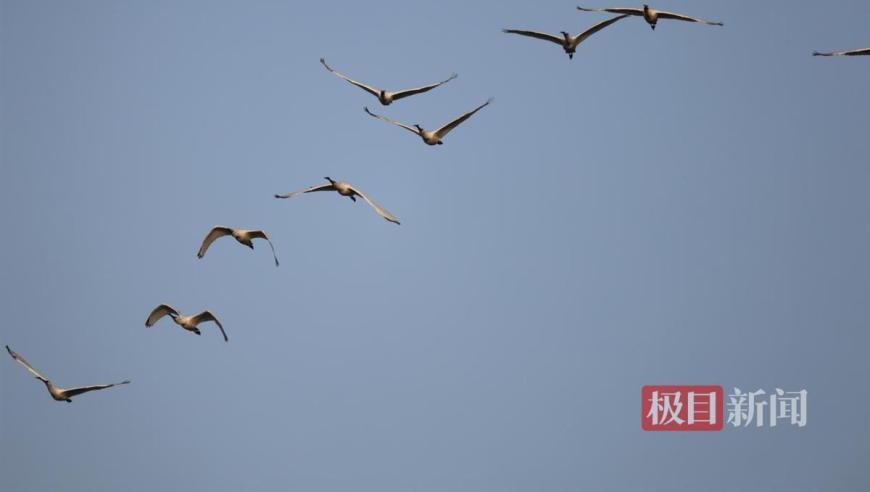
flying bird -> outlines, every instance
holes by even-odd
[[[857,49],[848,51],[828,52],[819,52],[817,51],[813,52],[813,56],[855,56],[870,55],[870,48],[864,48],[862,49]]]
[[[212,243],[219,238],[230,235],[240,243],[254,250],[252,239],[259,238],[266,240],[272,249],[275,265],[278,266],[279,262],[273,245],[267,233],[261,230],[249,230],[237,229],[221,226],[214,226],[204,238],[197,254],[197,258],[203,258],[206,252]]]
[[[581,11],[592,12],[606,12],[637,16],[642,16],[654,31],[659,19],[668,19],[707,24],[710,25],[723,26],[723,22],[716,22],[688,16],[681,14],[657,10],[649,7],[646,3],[642,8],[586,8],[578,6],[577,9]]]
[[[352,79],[341,73],[335,70],[327,64],[323,57],[319,60],[327,70],[335,75],[377,97],[380,103],[385,106],[390,105],[392,102],[409,96],[423,93],[438,87],[456,78],[458,75],[454,73],[448,78],[440,82],[415,88],[398,91],[388,91],[374,87]]]
[[[375,203],[366,195],[349,183],[336,181],[329,177],[325,177],[328,183],[285,194],[274,194],[275,198],[285,199],[293,197],[297,195],[313,192],[326,191],[335,191],[341,195],[348,197],[355,202],[357,196],[361,197],[377,213],[386,220],[396,224],[400,224],[399,220],[388,211]]]
[[[223,335],[225,342],[228,342],[228,338],[220,321],[208,310],[202,312],[194,316],[183,316],[173,307],[166,304],[159,304],[150,314],[145,323],[145,327],[151,327],[160,319],[168,314],[176,324],[187,330],[195,333],[201,335],[198,325],[203,322],[212,321],[217,325]]]
[[[71,398],[80,394],[92,391],[106,389],[117,385],[130,384],[129,379],[118,383],[78,387],[65,389],[56,386],[35,369],[25,360],[7,345],[6,349],[15,361],[23,366],[37,378],[44,383],[52,398],[57,401],[64,401],[71,403]]]
[[[561,36],[535,31],[508,29],[503,29],[503,32],[507,33],[523,35],[553,42],[563,47],[566,54],[572,59],[577,47],[589,37],[604,28],[628,16],[628,14],[624,14],[599,23],[595,25],[583,32],[574,36],[567,32],[561,30]]]
[[[477,112],[491,103],[494,99],[490,98],[486,102],[474,109],[461,115],[452,121],[433,131],[424,130],[418,123],[412,126],[401,123],[383,116],[372,113],[367,107],[364,107],[365,112],[373,117],[401,127],[421,137],[424,142],[429,145],[439,145],[443,144],[442,139],[452,130],[465,121]]]

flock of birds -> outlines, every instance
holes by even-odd
[[[592,8],[576,7],[581,12],[605,12],[619,15],[598,23],[576,35],[563,31],[558,35],[535,31],[505,28],[503,32],[545,40],[560,45],[572,60],[578,46],[592,35],[629,16],[642,17],[654,31],[659,20],[674,20],[718,26],[723,26],[723,22],[716,22],[681,14],[653,9],[646,4],[639,8]],[[169,316],[175,324],[188,331],[201,335],[199,325],[205,322],[214,322],[227,342],[228,337],[219,319],[209,309],[192,316],[184,316],[175,308],[167,304],[159,304],[149,315],[145,323],[145,327],[151,327],[164,317]],[[303,194],[324,191],[333,191],[354,201],[359,197],[384,219],[398,225],[399,221],[393,214],[377,204],[352,184],[325,177],[327,183],[284,194],[274,194],[275,198],[286,199]],[[364,106],[364,111],[372,117],[400,127],[417,135],[428,145],[441,145],[447,134],[492,102],[491,98],[482,104],[434,130],[426,130],[417,124],[408,125],[374,113]],[[407,97],[427,92],[446,84],[457,77],[455,73],[442,81],[414,88],[396,91],[387,91],[353,79],[335,70],[321,57],[320,62],[330,73],[371,94],[384,106]],[[262,230],[249,230],[215,226],[207,233],[197,253],[198,258],[203,258],[212,243],[221,237],[230,236],[238,242],[253,249],[253,239],[264,239],[272,249],[275,265],[280,266],[277,254],[268,234]],[[58,401],[71,402],[72,397],[88,392],[130,383],[129,379],[118,383],[85,386],[64,389],[56,386],[7,345],[6,348],[11,357],[44,383],[52,398]],[[846,51],[814,52],[813,56],[847,56],[870,55],[870,48]]]

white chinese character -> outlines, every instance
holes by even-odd
[[[697,422],[707,423],[713,425],[717,423],[716,404],[716,392],[702,393],[697,393],[690,391],[687,396],[688,412],[688,424],[691,425]],[[708,417],[705,419],[696,417],[700,414]]]
[[[763,426],[764,422],[764,407],[768,403],[760,400],[756,401],[756,397],[765,394],[763,390],[747,393],[743,393],[739,388],[735,387],[733,395],[729,395],[727,423],[731,423],[734,427],[738,427],[742,424],[746,428],[755,418],[757,427]]]
[[[791,424],[803,428],[806,424],[806,413],[807,391],[803,390],[796,392],[785,392],[779,388],[775,388],[775,394],[770,394],[770,405],[771,411],[770,426],[773,427],[777,425],[777,420],[782,419],[789,419]],[[788,394],[797,396],[784,396]]]
[[[683,424],[684,420],[679,417],[679,414],[682,409],[683,404],[680,402],[681,392],[667,393],[662,393],[660,397],[657,390],[652,392],[650,400],[651,404],[650,409],[646,417],[651,419],[652,425],[666,425],[675,422],[679,425]]]

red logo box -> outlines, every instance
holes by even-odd
[[[724,418],[724,392],[722,386],[716,385],[647,385],[642,387],[641,396],[641,419],[642,429],[646,431],[719,431],[723,428]]]

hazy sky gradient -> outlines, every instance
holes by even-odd
[[[5,355],[0,360],[0,476],[9,491],[298,490],[303,491],[868,490],[870,263],[869,58],[813,59],[811,51],[870,47],[870,2],[840,1],[808,8],[787,1],[669,1],[655,6],[724,22],[724,28],[663,21],[654,33],[641,19],[625,19],[587,40],[572,61],[554,44],[499,32],[503,27],[579,32],[606,16],[575,11],[575,2],[443,2],[41,1],[0,1],[0,226],[5,233],[0,258],[0,343],[8,344],[62,387],[132,379],[134,383],[55,404],[37,381]],[[807,428],[735,429],[714,433],[644,433],[640,427],[640,387],[645,384],[699,384],[810,391]],[[383,221],[364,204],[326,193],[278,201],[271,196],[319,183],[324,175],[354,183],[402,220],[401,227]],[[190,313],[209,308],[225,322],[229,343],[211,326],[198,338],[165,320],[151,330],[142,326],[150,310],[163,301]],[[270,231],[283,264],[276,270],[265,242],[250,250],[224,238],[200,261],[194,256],[203,236],[215,223]],[[493,96],[496,100],[434,147],[362,112],[363,105],[404,122],[436,127]],[[393,90],[460,76],[445,86],[382,108],[375,99],[324,71],[319,57],[352,77]]]

